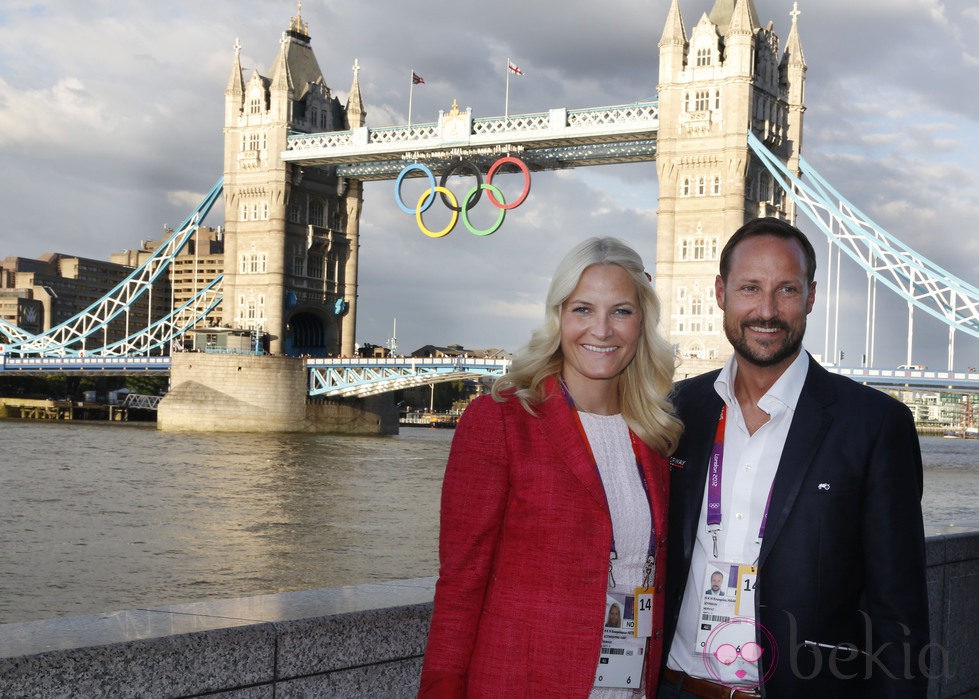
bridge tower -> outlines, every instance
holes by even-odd
[[[333,353],[353,355],[361,183],[337,177],[334,168],[306,168],[281,161],[289,131],[322,132],[362,126],[365,117],[356,67],[349,101],[344,108],[328,87],[312,49],[308,27],[298,10],[280,39],[280,48],[267,78],[255,71],[245,80],[237,41],[232,72],[225,92],[224,165],[225,224],[224,325],[269,334],[269,352],[321,356]]]
[[[806,66],[798,33],[798,8],[793,8],[791,29],[783,53],[771,22],[761,28],[753,0],[717,0],[709,14],[703,14],[688,38],[677,0],[672,0],[659,46],[659,125],[656,157],[659,185],[657,232],[656,287],[663,305],[662,324],[682,360],[680,375],[690,375],[720,366],[730,353],[713,290],[720,252],[730,235],[747,220],[759,216],[777,216],[794,222],[795,212],[791,201],[749,151],[747,134],[750,129],[797,174],[801,146]]]

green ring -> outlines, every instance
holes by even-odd
[[[497,231],[503,223],[506,212],[505,208],[500,207],[497,221],[491,227],[482,230],[474,228],[471,224],[468,218],[469,202],[477,192],[485,188],[498,197],[500,202],[505,203],[504,196],[499,188],[484,181],[471,189],[467,194],[461,209],[461,214],[463,222],[467,229],[473,234],[479,236],[485,236],[493,233]]]

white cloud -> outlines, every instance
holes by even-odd
[[[132,245],[183,219],[222,171],[223,93],[239,36],[244,65],[266,72],[295,5],[245,1],[139,3],[14,0],[5,4],[0,36],[0,188],[8,195],[1,257],[64,250],[95,257]],[[979,11],[969,2],[947,0],[803,0],[799,28],[809,67],[804,155],[851,201],[897,235],[967,280],[979,277],[979,244],[972,232],[979,217],[979,91],[963,89],[974,82]],[[499,0],[492,12],[448,0],[433,0],[423,18],[410,4],[391,2],[342,3],[331,1],[303,5],[318,60],[335,95],[345,101],[354,57],[361,61],[361,85],[372,127],[405,122],[408,105],[407,71],[413,65],[428,81],[413,92],[413,121],[431,121],[455,99],[479,117],[503,112],[505,58],[510,55],[528,74],[511,85],[511,113],[618,103],[656,96],[657,48],[668,2],[625,0],[614,5],[570,0],[556,13],[551,3]],[[362,228],[359,340],[386,339],[395,314],[407,346],[442,341],[515,347],[525,342],[541,311],[533,310],[559,257],[578,239],[596,233],[616,234],[635,244],[651,268],[655,259],[657,186],[654,164],[535,173],[532,194],[495,235],[479,240],[460,227],[444,240],[428,241],[393,203],[390,183],[367,183]],[[783,42],[789,27],[791,2],[754,0],[763,23],[773,19]],[[679,0],[688,30],[714,0]],[[208,223],[221,223],[217,210]]]
[[[75,77],[63,77],[52,85],[39,89],[17,89],[0,76],[0,147],[36,154],[39,151],[82,154],[105,147],[104,134],[111,130],[116,120],[112,110],[89,91],[81,80]]]

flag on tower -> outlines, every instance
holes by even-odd
[[[524,75],[523,71],[515,64],[512,61],[508,59],[508,70],[516,75]]]
[[[412,70],[412,84],[425,84],[425,80],[419,75]]]

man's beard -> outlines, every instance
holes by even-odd
[[[779,364],[795,355],[801,348],[805,330],[805,321],[800,329],[796,332],[782,321],[773,319],[766,321],[744,321],[732,328],[728,321],[724,323],[725,334],[737,353],[751,364],[761,367],[767,367]],[[782,330],[785,334],[784,340],[778,347],[766,348],[772,354],[760,354],[754,350],[745,337],[745,327],[773,328]]]

